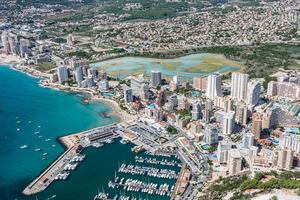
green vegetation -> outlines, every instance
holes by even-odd
[[[182,116],[190,116],[191,115],[191,111],[188,109],[180,109],[176,111],[176,114],[178,114]]]
[[[245,191],[249,189],[259,189],[259,192],[271,191],[273,189],[279,189],[283,188],[288,189],[295,189],[295,192],[300,194],[300,172],[296,172],[286,171],[280,173],[273,171],[269,173],[257,173],[254,178],[250,178],[246,175],[224,178],[226,179],[220,178],[219,180],[208,187],[205,192],[206,194],[200,199],[204,199],[208,200],[213,199],[222,199],[227,193],[232,192],[235,194],[231,198],[231,200],[240,199],[246,199],[250,197],[249,195],[245,195]]]
[[[157,19],[168,18],[176,16],[180,14],[180,12],[185,11],[190,7],[188,3],[186,2],[167,2],[163,0],[151,0],[143,1],[133,0],[125,1],[127,0],[122,0],[117,3],[113,2],[109,2],[105,7],[100,9],[101,12],[105,12],[112,13],[120,15],[126,13],[130,15],[124,19],[126,20],[147,19]],[[141,9],[137,9],[129,10],[127,11],[123,9],[125,4],[126,3],[139,3],[143,6],[142,7]],[[198,6],[202,5],[198,3]]]
[[[76,52],[71,52],[67,53],[67,56],[70,57],[76,56],[76,57],[88,59],[91,58],[92,54],[93,56],[93,53],[89,53],[84,51],[74,51]]]
[[[44,64],[39,64],[34,67],[39,71],[45,72],[49,70],[53,69],[57,66],[55,64],[51,63],[42,63]]]
[[[204,48],[194,51],[199,52],[203,52],[224,54],[227,58],[238,61],[243,62],[246,67],[245,72],[249,74],[251,78],[252,77],[256,77],[263,78],[275,72],[278,68],[291,69],[300,69],[300,64],[296,62],[300,59],[300,44],[259,44],[261,45],[248,46],[226,47],[218,47]]]
[[[251,46],[234,46],[212,47],[206,47],[195,49],[168,52],[157,54],[159,53],[149,53],[137,54],[133,56],[142,56],[159,58],[163,58],[178,57],[180,56],[198,53],[204,53],[223,54],[227,58],[241,63],[246,67],[242,70],[249,74],[251,78],[255,77],[260,78],[264,78],[270,75],[275,72],[280,68],[285,69],[300,69],[300,44],[258,44]]]
[[[168,126],[167,130],[169,134],[173,134],[171,135],[176,134],[178,133],[178,130],[174,127],[170,125],[171,126]]]
[[[208,150],[210,153],[215,152],[217,150],[218,146],[219,145],[210,145],[209,149]]]
[[[276,81],[277,80],[276,77],[270,77],[268,74],[265,78],[265,80],[263,84],[263,87],[266,88],[267,88],[268,83],[271,81]]]

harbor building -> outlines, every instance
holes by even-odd
[[[213,99],[217,96],[221,96],[221,77],[219,73],[214,73],[210,75],[207,78],[206,96],[211,99]]]
[[[246,100],[247,96],[247,91],[249,75],[248,74],[238,73],[234,72],[236,73],[232,73],[231,86],[231,96],[233,99],[242,100]]]

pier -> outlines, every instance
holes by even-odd
[[[32,195],[42,191],[46,189],[53,181],[58,180],[66,180],[70,174],[70,171],[74,170],[78,167],[78,163],[84,159],[84,155],[79,155],[83,148],[91,146],[93,142],[99,141],[103,141],[118,137],[117,129],[118,129],[116,124],[111,125],[99,127],[78,133],[73,134],[61,137],[59,140],[66,149],[66,151],[58,158],[40,175],[34,180],[23,190],[23,194],[28,195]]]

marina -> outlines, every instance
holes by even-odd
[[[160,178],[176,179],[178,178],[178,174],[173,170],[163,169],[159,169],[152,167],[138,166],[122,164],[118,171],[120,173],[128,173],[132,175],[145,175]]]

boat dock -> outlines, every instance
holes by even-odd
[[[76,152],[74,147],[68,149],[55,161],[39,176],[32,182],[23,190],[23,194],[28,195],[36,194],[37,193],[44,190],[52,183],[55,178],[66,164],[66,158],[70,158],[76,156],[77,153]]]
[[[70,174],[70,171],[74,170],[78,167],[78,163],[84,159],[84,155],[79,155],[83,148],[87,147],[92,145],[92,142],[109,140],[116,137],[120,137],[117,131],[118,128],[116,124],[100,127],[99,127],[82,132],[64,136],[59,139],[61,143],[65,146],[66,150],[62,155],[58,158],[40,175],[34,180],[23,190],[23,194],[27,195],[31,195],[35,194],[44,190],[55,180],[63,180],[67,179]]]

